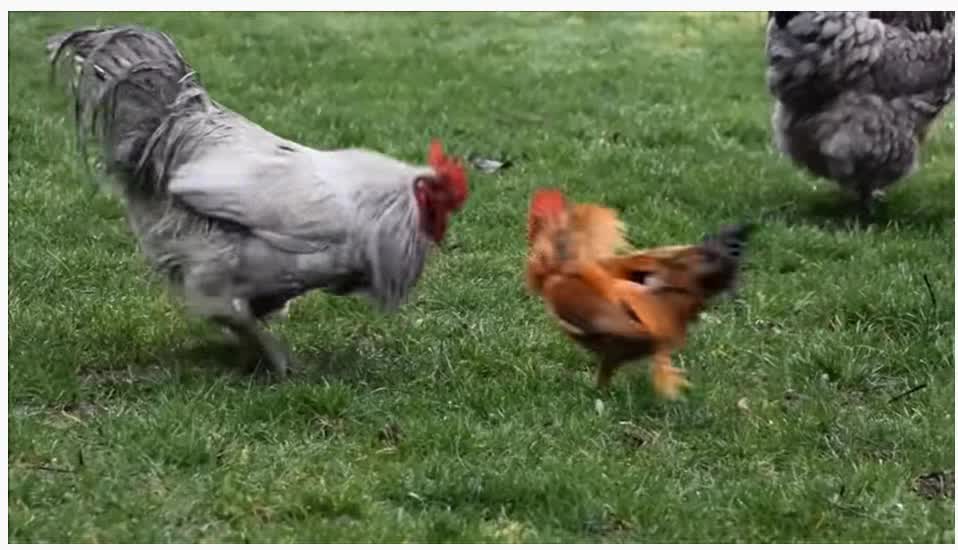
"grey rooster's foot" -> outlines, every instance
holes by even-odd
[[[284,379],[293,368],[293,362],[289,351],[284,344],[264,328],[259,326],[255,322],[242,325],[231,327],[238,336],[243,348],[248,352],[247,358],[253,370],[259,370],[264,368],[270,374]]]
[[[263,342],[262,351],[270,373],[284,379],[296,368],[290,352],[286,347],[277,340],[270,338],[271,342]]]
[[[295,367],[289,350],[284,344],[266,329],[254,321],[250,321],[239,323],[232,321],[224,324],[223,331],[227,337],[235,341],[243,354],[242,359],[254,368],[265,366],[269,372],[282,378],[289,374]]]
[[[265,320],[270,321],[286,321],[289,319],[290,311],[290,301],[287,301],[283,306],[283,307],[266,315]]]
[[[241,338],[238,332],[231,328],[227,326],[221,326],[220,328],[223,339],[227,342],[231,344],[237,345],[241,343]]]

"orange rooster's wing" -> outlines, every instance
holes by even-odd
[[[586,335],[604,334],[627,338],[655,339],[663,342],[684,340],[686,321],[683,315],[684,304],[669,294],[659,294],[652,288],[624,279],[617,279],[595,262],[580,262],[566,268],[562,275],[551,278],[546,284],[543,294],[551,311],[562,323],[565,329],[573,334]]]
[[[681,264],[680,259],[694,251],[696,247],[676,246],[648,250],[623,256],[618,256],[599,259],[597,264],[612,277],[629,281],[646,286],[653,275],[661,280],[668,273],[680,268]]]
[[[613,335],[626,338],[648,338],[650,333],[622,295],[622,289],[617,287],[617,281],[608,277],[595,264],[589,263],[567,268],[562,274],[550,278],[543,287],[543,295],[547,306],[567,331],[574,335]]]
[[[718,294],[734,288],[746,240],[753,227],[747,224],[724,228],[714,236],[708,236],[700,245],[662,247],[624,256],[602,259],[597,263],[608,276],[642,285],[646,290],[645,294],[655,296],[643,306],[647,310],[658,307],[660,312],[666,314],[665,318],[682,320],[677,324],[673,324],[672,328],[684,327],[685,322],[693,320],[708,301]],[[648,314],[645,319],[648,325]]]

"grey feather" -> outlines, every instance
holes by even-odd
[[[873,193],[912,173],[916,167],[919,146],[932,122],[954,98],[954,16],[916,14],[908,16],[886,12],[800,12],[790,12],[785,16],[769,17],[766,47],[769,89],[776,101],[773,122],[777,145],[787,155],[814,174],[834,180],[867,201]]]
[[[112,185],[126,201],[129,221],[150,264],[183,292],[188,304],[199,313],[235,325],[234,317],[248,311],[261,318],[284,305],[285,301],[313,289],[325,289],[336,294],[357,292],[370,295],[381,307],[395,308],[405,300],[421,274],[432,242],[421,229],[414,187],[416,178],[436,176],[431,168],[413,165],[366,150],[321,151],[291,142],[273,134],[212,100],[170,38],[161,33],[130,26],[104,29],[84,29],[51,37],[47,42],[53,67],[66,67],[80,143],[98,147],[98,160]]]

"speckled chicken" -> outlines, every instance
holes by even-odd
[[[916,170],[919,149],[932,122],[954,98],[954,12],[771,12],[768,23],[766,49],[768,63],[767,84],[776,101],[772,121],[777,146],[796,163],[816,175],[833,180],[858,198],[861,208],[870,213],[874,195]]]

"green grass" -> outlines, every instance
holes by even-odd
[[[954,541],[954,501],[915,494],[912,479],[927,472],[954,469],[954,113],[949,110],[924,150],[921,171],[889,194],[886,210],[876,225],[863,229],[841,215],[834,187],[797,171],[771,149],[764,75],[764,22],[760,14],[166,14],[11,14],[9,22],[9,538],[16,542],[249,541],[924,541]],[[278,328],[307,368],[286,384],[269,384],[231,369],[231,353],[213,347],[216,331],[186,316],[149,277],[115,200],[95,190],[76,155],[68,100],[49,81],[41,45],[45,35],[76,26],[134,21],[170,32],[217,99],[283,136],[320,147],[367,146],[410,161],[423,160],[430,137],[440,135],[453,153],[513,158],[515,167],[496,175],[473,173],[471,200],[453,222],[447,249],[434,256],[412,302],[396,316],[382,316],[359,300],[313,294],[294,304],[291,320]],[[559,184],[580,200],[600,201],[621,209],[638,243],[667,244],[693,240],[721,224],[746,218],[760,221],[738,302],[721,302],[698,324],[676,362],[690,371],[696,389],[684,403],[656,401],[644,375],[619,375],[599,414],[588,355],[563,338],[522,284],[525,205],[534,186]],[[895,402],[889,399],[922,383],[927,387]]]

